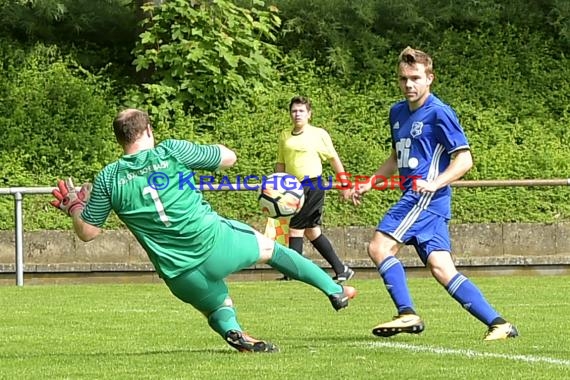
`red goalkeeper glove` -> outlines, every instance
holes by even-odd
[[[89,199],[92,188],[91,183],[85,183],[77,193],[72,180],[73,179],[69,178],[64,181],[59,179],[57,185],[58,188],[53,190],[52,194],[56,199],[50,202],[51,205],[61,210],[69,216],[70,216],[77,210],[83,210]]]

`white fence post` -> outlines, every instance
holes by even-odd
[[[16,286],[24,286],[24,271],[23,248],[23,215],[22,208],[23,196],[21,192],[15,192],[14,196],[15,214],[15,254]]]
[[[23,211],[23,202],[24,194],[50,194],[55,187],[11,187],[7,188],[0,188],[0,195],[10,195],[14,196],[15,240],[15,262],[16,286],[24,286],[24,234]]]

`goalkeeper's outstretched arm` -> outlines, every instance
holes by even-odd
[[[84,183],[78,192],[74,185],[71,177],[64,180],[58,180],[57,184],[57,188],[51,192],[55,198],[50,204],[72,218],[75,232],[80,239],[85,242],[93,240],[101,232],[100,228],[87,223],[80,217],[91,196],[92,186],[90,183]]]
[[[72,213],[71,216],[73,220],[73,224],[74,230],[76,234],[82,241],[87,242],[92,240],[97,237],[101,233],[101,229],[86,222],[81,218],[82,209],[78,209],[77,211]]]

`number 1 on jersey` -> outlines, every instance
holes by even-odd
[[[143,189],[143,195],[150,194],[160,218],[160,219],[164,224],[168,228],[171,224],[165,212],[163,204],[160,199],[157,190],[149,186],[148,186]]]

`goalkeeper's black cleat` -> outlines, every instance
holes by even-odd
[[[357,295],[357,291],[354,287],[348,286],[342,286],[343,290],[342,292],[333,294],[328,297],[334,309],[338,311],[348,306],[348,301],[353,298]]]
[[[278,347],[271,343],[266,341],[254,339],[243,332],[235,330],[230,330],[226,332],[225,338],[227,343],[234,348],[241,352],[260,352],[273,353],[279,351]]]

